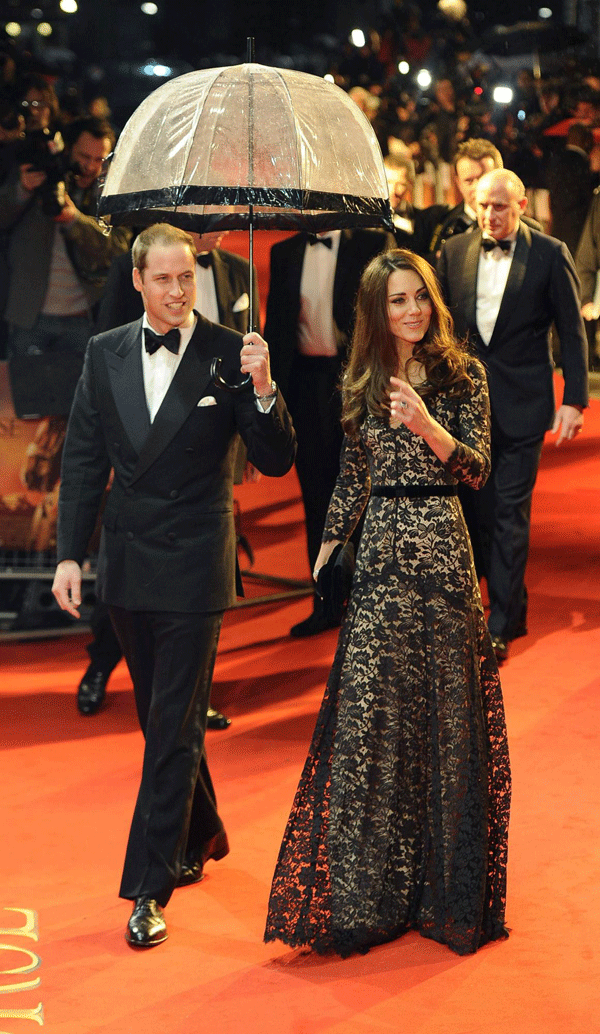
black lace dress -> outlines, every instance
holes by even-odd
[[[472,953],[488,941],[508,936],[504,923],[510,778],[504,711],[497,666],[485,620],[464,520],[457,496],[406,498],[369,497],[371,485],[481,485],[489,472],[489,408],[484,371],[474,360],[470,371],[478,390],[461,402],[440,394],[428,404],[435,418],[456,438],[456,448],[446,464],[437,459],[425,442],[403,426],[395,429],[377,417],[367,416],[356,439],[345,439],[341,471],[329,508],[323,540],[348,538],[368,501],[351,597],[313,739],[282,843],[271,890],[265,939],[347,955],[389,940],[414,929],[462,954]]]

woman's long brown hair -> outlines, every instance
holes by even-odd
[[[398,354],[389,323],[387,289],[389,276],[397,270],[411,270],[421,278],[432,303],[431,321],[424,338],[414,346],[413,355],[406,365],[406,374],[410,382],[410,366],[423,367],[426,379],[414,388],[425,399],[443,390],[458,396],[470,393],[474,387],[468,372],[469,354],[455,338],[452,318],[442,296],[435,273],[426,261],[408,250],[398,249],[379,254],[371,261],[362,274],[356,305],[356,318],[350,355],[342,380],[342,425],[346,434],[355,434],[367,413],[386,419],[389,414],[389,379],[398,374]]]

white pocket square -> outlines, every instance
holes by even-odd
[[[241,312],[247,310],[249,307],[249,295],[245,292],[237,299],[233,305],[232,310],[234,312]]]
[[[206,396],[201,398],[197,404],[198,408],[199,407],[213,406],[217,404],[215,397],[211,396]]]

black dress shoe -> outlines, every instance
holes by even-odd
[[[229,727],[231,723],[231,719],[226,716],[210,706],[207,710],[207,728],[213,730],[224,730]]]
[[[92,715],[97,713],[100,709],[105,700],[106,694],[106,686],[109,676],[105,674],[94,666],[90,665],[86,671],[78,687],[77,700],[77,704],[79,712],[84,715]]]
[[[508,645],[507,640],[497,636],[492,636],[491,640],[493,649],[498,663],[500,664],[507,660],[508,656]]]
[[[203,868],[206,861],[210,859],[218,861],[227,855],[230,849],[225,831],[221,831],[212,838],[205,847],[201,856],[191,855],[185,858],[182,866],[180,875],[175,886],[181,887],[199,883],[204,877]]]
[[[328,621],[320,611],[314,611],[309,617],[293,626],[290,630],[290,636],[297,638],[303,638],[319,634],[327,630],[337,626]]]
[[[155,899],[144,896],[135,899],[135,905],[127,926],[125,937],[128,943],[133,947],[148,948],[164,942],[168,937],[166,925],[162,911]]]
[[[195,884],[201,882],[204,878],[203,863],[200,859],[196,861],[190,860],[182,864],[181,872],[176,884],[177,888]]]

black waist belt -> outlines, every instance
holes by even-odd
[[[403,497],[414,498],[420,498],[434,496],[452,496],[457,495],[457,487],[445,485],[402,485],[380,486],[374,485],[371,490],[371,495],[389,498],[399,498]]]

